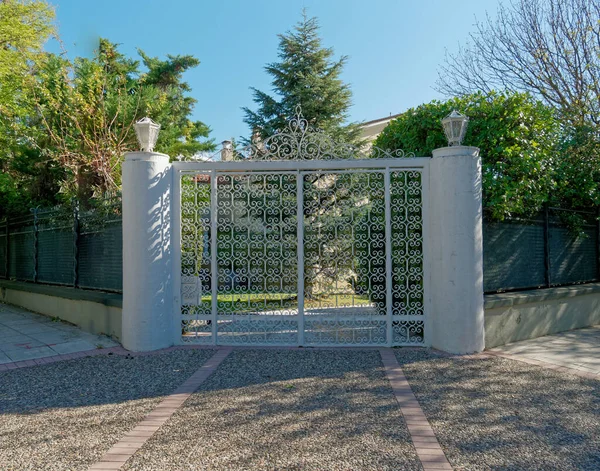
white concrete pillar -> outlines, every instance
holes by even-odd
[[[168,155],[152,152],[132,152],[126,154],[122,169],[123,233],[123,290],[122,335],[123,346],[130,351],[147,351],[168,347],[173,344],[172,325],[172,307],[173,293],[170,214],[172,173]]]
[[[430,239],[431,259],[430,274],[431,318],[431,343],[433,348],[454,353],[468,353],[481,351],[485,348],[484,327],[483,283],[482,215],[482,179],[479,149],[474,147],[458,146],[434,149],[430,169]]]

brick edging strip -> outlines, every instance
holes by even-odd
[[[125,434],[120,440],[107,451],[99,461],[88,468],[90,470],[116,471],[120,469],[130,457],[134,455],[172,416],[198,388],[219,366],[232,350],[231,348],[219,348],[213,356],[205,363],[189,378],[172,393],[160,402],[149,414],[130,431]]]
[[[379,350],[386,374],[403,415],[418,457],[425,471],[453,470],[445,455],[405,376],[398,362],[394,353],[391,349],[381,349]]]
[[[588,372],[566,366],[540,360],[537,360],[502,352],[489,350],[473,356],[475,358],[488,358],[494,356],[521,362],[528,364],[542,367],[548,369],[573,374],[584,378],[600,380],[600,373],[596,373]]]

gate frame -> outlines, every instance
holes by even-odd
[[[304,204],[302,178],[306,172],[333,171],[349,171],[354,174],[364,170],[378,170],[384,172],[385,192],[385,236],[387,249],[391,246],[391,210],[390,177],[391,171],[417,171],[421,173],[421,206],[423,257],[423,316],[396,316],[404,320],[418,320],[424,322],[423,343],[413,344],[396,344],[400,346],[432,347],[431,306],[431,281],[430,212],[430,157],[400,157],[393,158],[317,160],[209,161],[184,162],[178,161],[172,163],[171,240],[173,295],[173,345],[188,345],[182,340],[181,327],[181,179],[183,174],[196,172],[214,175],[221,173],[295,173],[297,177],[297,214],[303,214]],[[298,337],[298,341],[294,345],[307,348],[322,347],[374,347],[395,346],[393,342],[392,287],[392,267],[391,250],[386,250],[386,330],[387,338],[385,344],[372,345],[336,344],[304,345],[304,243],[300,243],[304,237],[304,218],[299,217],[297,225],[298,255]],[[216,240],[216,198],[215,200],[217,178],[211,178],[211,293],[212,345],[230,345],[218,343],[217,277],[215,269],[217,265]],[[258,343],[250,345],[255,347],[268,346],[275,347],[284,345]]]

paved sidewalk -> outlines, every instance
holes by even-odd
[[[33,313],[18,307],[0,303],[0,365],[22,361],[31,360],[92,350],[99,348],[108,348],[120,345],[106,336],[94,335],[83,331],[77,327],[61,321],[55,321],[49,317]]]
[[[589,373],[600,374],[600,325],[588,328],[575,330],[513,343],[503,346],[490,349],[489,352],[495,352],[513,355],[517,359],[521,358],[531,360],[535,360],[578,370]]]

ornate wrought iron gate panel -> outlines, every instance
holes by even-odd
[[[195,164],[177,170],[181,210],[178,239],[180,246],[180,315],[177,328],[182,342],[208,344],[337,346],[368,345],[423,345],[428,343],[425,334],[424,209],[423,168],[378,167],[372,162],[364,168],[336,169],[303,167],[291,171],[265,162],[255,171],[238,168],[232,171],[210,163]]]
[[[321,132],[314,130],[299,113],[288,123],[288,128],[244,150],[223,149],[220,161],[174,163],[175,183],[175,220],[174,248],[176,264],[174,276],[181,295],[175,300],[177,338],[184,342],[211,344],[278,345],[428,345],[425,259],[427,178],[428,158],[406,158],[401,150],[394,152],[373,148],[365,155],[364,150],[337,143]]]
[[[212,318],[211,293],[212,281],[210,233],[211,223],[211,186],[212,176],[211,172],[195,172],[193,173],[183,173],[179,176],[180,188],[180,258],[181,272],[180,277],[181,311],[180,329],[185,341],[193,340],[200,343],[212,343]]]
[[[423,202],[422,173],[418,171],[407,171],[395,170],[390,172],[389,199],[390,236],[391,278],[390,282],[391,288],[392,345],[401,345],[423,342],[425,331],[424,273]]]
[[[297,230],[296,175],[292,173],[216,173],[216,208],[217,334],[219,343],[236,344],[276,344],[293,345],[298,343],[297,276]]]
[[[386,299],[385,218],[385,172],[378,170],[367,171],[361,170],[353,172],[335,171],[303,173],[304,199],[304,345],[387,345]]]

